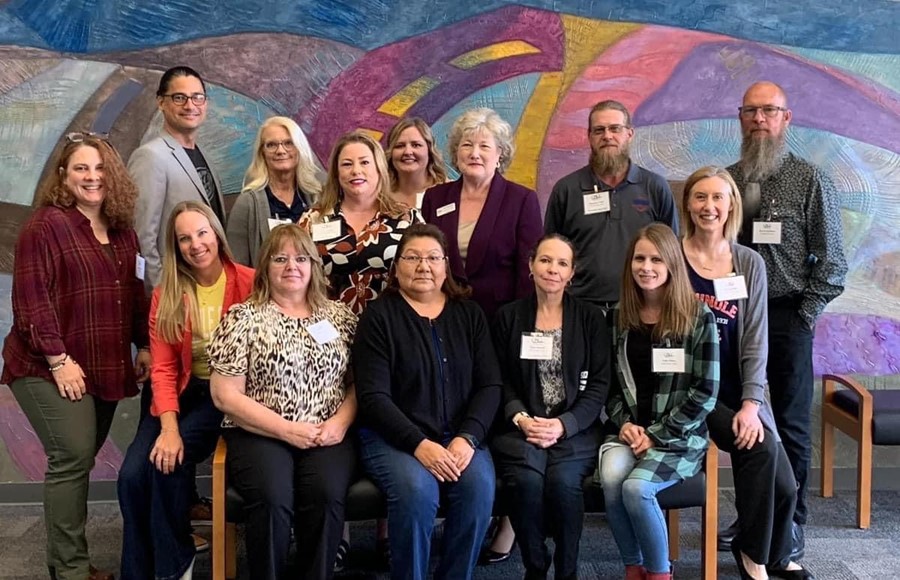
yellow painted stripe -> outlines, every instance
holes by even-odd
[[[364,133],[368,135],[377,141],[381,140],[384,134],[383,132],[372,129],[364,128],[358,128],[357,130],[362,133]]]
[[[538,166],[543,145],[552,115],[551,112],[556,109],[564,76],[561,72],[542,74],[536,85],[531,97],[524,110],[515,137],[515,153],[511,164],[505,173],[507,179],[535,190],[537,183]]]
[[[439,80],[424,76],[415,80],[408,84],[395,94],[378,108],[378,112],[384,113],[399,118],[403,117],[410,108],[424,96],[434,88],[441,83]]]
[[[540,54],[541,52],[538,48],[527,42],[520,40],[511,40],[490,45],[465,53],[451,60],[450,64],[461,69],[467,70],[488,62],[494,61],[515,56],[531,54]]]
[[[597,57],[601,53],[620,40],[625,36],[641,28],[641,24],[622,23],[605,21],[567,15],[560,15],[565,33],[565,58],[563,70],[565,77],[561,87],[561,93],[567,93],[572,84]]]

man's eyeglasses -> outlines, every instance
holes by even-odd
[[[170,98],[175,105],[182,106],[186,104],[189,99],[195,106],[201,106],[207,102],[207,95],[203,93],[194,93],[190,95],[182,93],[175,93],[173,94],[162,95],[163,98]]]
[[[311,257],[306,255],[301,255],[295,256],[291,258],[285,255],[276,255],[271,258],[271,262],[276,265],[281,267],[285,267],[289,262],[292,258],[296,265],[301,266],[306,264],[313,260]]]
[[[80,143],[84,141],[88,138],[92,138],[101,140],[108,141],[108,133],[80,132],[69,132],[65,137],[68,143]]]
[[[591,127],[590,132],[591,136],[603,136],[607,131],[612,134],[620,134],[630,127],[619,124],[613,124],[615,125],[603,126],[597,126]]]
[[[775,117],[778,113],[787,111],[788,108],[776,106],[763,106],[759,107],[755,106],[743,106],[738,108],[740,116],[745,119],[751,119],[755,117],[758,111],[762,111],[765,117],[770,118]]]
[[[288,139],[289,140],[277,141],[269,141],[264,143],[263,147],[267,152],[272,153],[276,153],[279,147],[283,147],[285,151],[290,152],[294,150],[295,146],[292,140]]]
[[[428,256],[404,255],[406,256],[399,256],[398,259],[410,265],[418,265],[419,263],[426,262],[431,266],[436,266],[442,263],[446,260],[445,256],[430,255]]]

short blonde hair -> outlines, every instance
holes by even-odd
[[[310,204],[321,193],[322,186],[318,179],[314,155],[308,142],[298,124],[290,118],[279,116],[274,116],[265,120],[258,130],[254,143],[254,153],[251,163],[244,176],[242,191],[255,191],[267,186],[270,178],[265,158],[262,136],[265,129],[274,126],[282,127],[287,131],[296,148],[298,155],[298,163],[296,168],[295,181],[297,187],[312,198]]]
[[[295,249],[299,254],[308,256],[311,262],[311,277],[306,297],[311,309],[315,311],[324,306],[328,300],[327,293],[327,280],[324,270],[322,258],[310,236],[304,229],[296,224],[282,224],[273,228],[260,249],[260,258],[255,273],[252,291],[247,300],[253,304],[260,305],[267,303],[271,298],[271,287],[268,273],[272,257],[278,253],[286,241],[292,243]]]
[[[723,234],[726,240],[732,242],[736,241],[743,224],[742,198],[734,180],[726,169],[716,166],[705,166],[692,173],[685,182],[679,205],[682,230],[684,237],[689,238],[695,234],[696,229],[689,212],[688,208],[691,192],[695,185],[700,181],[707,178],[718,177],[727,183],[730,189],[731,210],[725,222]]]
[[[502,173],[509,167],[514,153],[514,146],[511,126],[493,110],[489,108],[479,108],[468,110],[455,120],[450,131],[448,141],[448,151],[451,165],[458,171],[457,158],[457,152],[461,142],[468,136],[485,131],[491,134],[494,138],[500,151],[500,156],[498,172]]]

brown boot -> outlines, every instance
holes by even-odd
[[[647,576],[645,575],[647,574],[646,570],[643,566],[639,565],[626,565],[625,570],[625,580],[645,580]]]
[[[92,565],[89,565],[89,573],[88,580],[115,580],[115,577],[113,573],[106,571],[99,570]]]

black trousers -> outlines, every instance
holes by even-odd
[[[719,448],[730,454],[735,488],[735,500],[738,516],[739,533],[735,541],[742,551],[755,562],[761,564],[779,564],[789,557],[792,547],[791,529],[796,497],[796,484],[788,458],[782,445],[770,431],[766,430],[763,443],[757,443],[750,449],[737,449],[734,443],[735,437],[731,426],[735,411],[718,402],[713,412],[707,416],[707,424],[711,438]]]
[[[251,580],[279,580],[288,578],[288,556],[292,526],[296,540],[299,575],[290,577],[312,580],[329,579],[333,577],[333,567],[343,528],[346,493],[356,470],[356,452],[353,437],[348,435],[338,445],[302,450],[278,440],[253,434],[238,428],[224,430],[229,452],[227,466],[231,482],[246,502],[246,545]]]
[[[787,297],[769,300],[769,354],[767,369],[773,413],[782,442],[793,470],[798,489],[794,521],[801,526],[807,523],[807,508],[806,497],[811,455],[811,411],[813,388],[812,350],[814,333],[799,314],[799,297]]]

